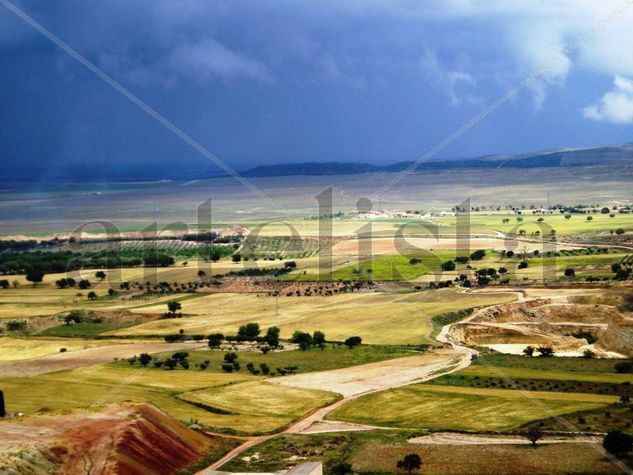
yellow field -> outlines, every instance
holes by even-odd
[[[48,355],[59,353],[61,347],[71,351],[113,344],[113,340],[84,340],[73,338],[67,339],[57,338],[35,339],[4,337],[0,339],[0,361],[13,361],[36,358]],[[122,343],[118,341],[115,343]]]
[[[187,393],[180,396],[181,399],[203,404],[229,412],[231,414],[218,414],[213,424],[220,427],[230,427],[242,432],[267,432],[280,429],[303,415],[337,400],[339,396],[330,392],[287,387],[260,381],[237,384]]]
[[[57,381],[75,382],[80,381],[93,384],[115,385],[123,383],[127,385],[169,390],[180,392],[225,385],[249,380],[257,378],[244,371],[237,373],[228,373],[213,371],[203,371],[192,368],[185,373],[181,368],[174,370],[157,369],[153,368],[141,368],[138,363],[134,366],[96,365],[63,372],[50,376]]]
[[[288,338],[296,328],[306,331],[323,330],[329,340],[343,340],[352,335],[360,335],[365,343],[382,344],[403,344],[428,343],[432,317],[438,314],[475,306],[482,306],[512,301],[516,298],[513,294],[466,295],[451,288],[439,291],[402,294],[395,293],[369,292],[343,294],[330,297],[287,297],[278,299],[278,316],[274,297],[245,294],[215,294],[189,299],[182,302],[182,313],[196,316],[159,320],[111,332],[112,335],[161,335],[174,333],[181,329],[190,334],[220,332],[233,335],[241,323],[256,322],[263,328],[274,325],[280,327],[283,338]],[[142,307],[142,312],[164,312],[164,305]]]

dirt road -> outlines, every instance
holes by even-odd
[[[422,382],[463,369],[470,365],[472,354],[477,354],[474,350],[452,342],[447,342],[453,349],[443,349],[431,354],[401,358],[336,370],[298,375],[274,382],[285,385],[314,389],[316,387],[344,393],[344,398],[332,404],[320,409],[298,421],[279,434],[257,437],[248,440],[202,471],[198,472],[199,475],[210,475],[219,468],[251,448],[283,434],[314,433],[327,424],[324,420],[327,415],[344,405],[362,396],[376,392]],[[385,374],[385,370],[392,371],[394,374]],[[441,331],[447,335],[449,331]]]
[[[478,353],[452,337],[450,328],[455,324],[448,324],[442,328],[436,339],[448,347],[433,354],[402,358],[336,370],[298,375],[272,382],[279,384],[312,389],[325,389],[343,394],[343,399],[318,410],[298,421],[282,432],[278,434],[252,438],[197,474],[200,475],[211,475],[220,467],[239,456],[249,449],[284,434],[327,432],[333,425],[334,431],[376,429],[357,425],[350,427],[336,421],[324,421],[327,415],[344,405],[360,397],[371,393],[431,380],[437,377],[464,369],[470,365],[472,360]],[[549,297],[568,302],[568,295],[574,295],[579,292],[561,292],[561,289],[551,289],[551,291],[529,293],[521,289],[503,289],[504,293],[512,292],[516,293],[520,302]],[[458,323],[466,323],[475,319],[482,313],[495,305],[481,309]],[[386,368],[396,374],[385,373]]]

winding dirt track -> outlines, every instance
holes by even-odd
[[[431,380],[442,375],[447,374],[464,369],[470,365],[472,356],[477,352],[454,341],[450,341],[449,336],[450,325],[446,325],[438,335],[437,340],[450,346],[450,349],[439,350],[436,355],[429,355],[417,357],[406,357],[379,363],[375,363],[336,370],[295,376],[293,380],[288,379],[279,384],[303,387],[309,387],[316,381],[324,381],[329,376],[345,388],[342,392],[348,392],[343,398],[332,404],[318,410],[298,421],[280,433],[264,436],[251,438],[202,471],[197,475],[210,475],[223,465],[237,457],[249,449],[281,435],[313,432],[325,424],[324,420],[327,415],[344,405],[362,396],[376,392]],[[398,377],[380,378],[377,374],[373,381],[371,375],[382,365],[387,364],[392,365],[394,361],[406,360],[410,358],[419,358],[417,372],[409,373],[409,377]],[[355,382],[345,377],[355,372],[361,377]],[[363,391],[363,384],[368,385]],[[312,381],[308,377],[317,378]]]
[[[332,390],[344,393],[343,399],[316,411],[293,424],[284,431],[276,434],[251,438],[202,471],[197,475],[211,475],[219,468],[240,455],[249,449],[281,435],[289,434],[381,429],[380,428],[324,420],[326,416],[347,403],[367,394],[426,381],[464,369],[470,365],[473,357],[479,353],[451,336],[452,323],[444,326],[436,338],[438,342],[444,344],[446,348],[437,352],[449,358],[428,360],[417,370],[424,369],[416,378],[393,378],[373,382],[370,374],[365,374],[366,367],[407,359],[401,358],[384,362],[312,374],[298,375],[276,383],[313,389],[313,384],[320,381],[320,389],[328,389],[328,378],[333,383]],[[535,289],[536,291],[517,289],[503,289],[503,293],[516,293],[518,303],[545,298],[544,294],[558,302],[569,303],[569,296],[587,292],[587,290],[569,289]],[[494,305],[480,309],[458,323],[462,324],[474,320],[482,313],[497,306]],[[358,372],[360,376],[356,381],[341,379],[341,374]],[[509,440],[494,439],[496,443],[516,443],[515,439]],[[364,391],[353,389],[362,387],[362,384],[368,384],[370,388]],[[460,442],[468,444],[477,443],[477,440],[464,440]],[[580,442],[594,442],[590,437]],[[426,439],[431,443],[442,443],[442,440],[433,441]],[[477,291],[464,290],[465,293],[477,293]],[[558,443],[569,441],[561,439]],[[426,443],[420,440],[416,443]]]

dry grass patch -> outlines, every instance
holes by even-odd
[[[294,330],[314,331],[323,330],[329,340],[343,340],[351,335],[360,335],[365,343],[376,344],[417,344],[434,342],[429,337],[432,327],[431,318],[438,314],[476,306],[483,306],[512,301],[516,298],[514,294],[463,294],[454,289],[445,289],[440,291],[411,293],[364,292],[337,295],[330,297],[287,297],[278,299],[278,310],[275,297],[239,294],[215,294],[189,299],[183,302],[182,313],[196,316],[154,321],[109,333],[113,335],[161,335],[174,333],[183,328],[187,334],[207,334],[215,332],[234,334],[239,326],[248,322],[258,322],[262,328],[274,325],[280,327],[282,338],[289,338]],[[135,310],[141,312],[165,312],[164,303]]]

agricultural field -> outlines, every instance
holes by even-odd
[[[420,432],[392,430],[384,431],[345,432],[305,435],[286,435],[268,441],[245,452],[243,456],[222,466],[222,470],[237,472],[276,471],[287,469],[295,463],[293,457],[323,462],[326,474],[344,460],[351,464],[352,470],[359,473],[394,473],[397,461],[410,452],[419,454],[424,462],[423,473],[444,473],[447,466],[451,467],[451,474],[462,475],[505,475],[519,473],[537,474],[542,473],[618,473],[618,467],[607,460],[598,444],[576,443],[543,445],[534,450],[525,443],[490,445],[465,445],[460,443],[437,445],[410,442],[419,439]]]
[[[70,352],[77,350],[102,346],[112,344],[112,340],[75,339],[53,338],[40,338],[34,339],[23,337],[4,337],[0,339],[0,362],[13,361],[36,358],[59,353],[61,348],[65,348]]]
[[[574,214],[567,220],[563,214],[532,215],[530,210],[523,210],[521,217],[511,213],[488,214],[475,212],[469,215],[470,229],[471,233],[500,231],[505,234],[510,233],[518,234],[520,230],[524,230],[528,236],[533,232],[554,229],[558,236],[591,233],[602,233],[621,228],[627,231],[633,231],[633,214],[619,214],[616,210],[614,218],[607,214]],[[440,217],[434,219],[440,224],[443,232],[456,231],[456,217]],[[504,218],[509,218],[509,222],[503,223]],[[536,221],[540,217],[544,218],[542,222]],[[591,220],[587,221],[587,216],[592,216]]]
[[[618,399],[614,396],[574,393],[563,393],[536,391],[530,391],[529,395],[522,391],[507,389],[474,388],[423,384],[394,389],[362,397],[331,413],[331,419],[363,424],[412,429],[483,431],[505,431],[517,428],[531,421],[582,410],[598,409],[613,403]]]
[[[212,420],[211,424],[221,430],[228,428],[240,433],[265,433],[279,430],[300,417],[321,407],[335,402],[340,396],[330,392],[287,387],[283,387],[263,381],[256,381],[230,385],[214,388],[188,392],[179,396],[181,400],[211,408],[212,415],[207,416],[207,421]]]
[[[250,322],[258,322],[262,327],[279,326],[282,338],[289,338],[295,330],[311,331],[320,330],[326,333],[328,339],[341,341],[352,335],[362,336],[364,342],[374,344],[411,344],[434,343],[429,337],[432,327],[431,319],[435,315],[477,306],[483,306],[512,301],[516,298],[514,294],[462,294],[452,288],[435,292],[395,293],[360,292],[336,295],[331,297],[297,297],[279,298],[246,294],[215,294],[188,299],[182,303],[183,318],[157,320],[109,333],[114,336],[140,336],[173,334],[182,329],[188,334],[234,333],[239,325]],[[133,309],[132,312],[165,312],[164,304]]]

